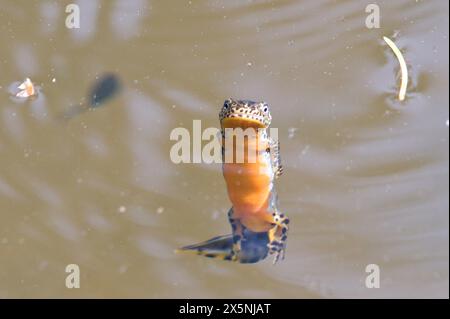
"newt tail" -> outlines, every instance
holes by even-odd
[[[188,252],[207,257],[231,261],[233,258],[233,234],[214,237],[206,241],[196,244],[186,246],[177,250],[177,252]],[[254,233],[247,230],[245,232],[245,239],[242,243],[242,249],[239,255],[239,258],[234,260],[242,263],[255,263],[265,258],[268,254],[268,233]]]

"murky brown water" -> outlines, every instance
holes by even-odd
[[[64,27],[66,1],[16,1],[0,0],[0,297],[289,297],[449,297],[449,184],[448,1],[377,1],[381,8],[381,29],[365,28],[365,1],[177,1],[116,0],[112,1],[80,0],[81,28],[70,30]],[[281,208],[292,220],[286,260],[274,267],[269,260],[253,265],[233,264],[199,257],[173,254],[174,248],[230,232],[225,213],[229,207],[220,165],[193,164],[175,165],[169,159],[171,129],[181,126],[191,128],[193,119],[201,119],[203,127],[218,126],[218,111],[226,97],[266,100],[271,106],[274,126],[279,129],[285,173],[277,182]],[[91,85],[106,71],[119,75],[123,88],[119,96],[94,111],[82,113],[68,122],[55,120],[71,106],[86,103]],[[383,35],[391,36],[404,53],[412,77],[405,102],[396,102],[398,61],[382,40]],[[8,86],[29,76],[41,87],[37,100],[18,103],[9,96]],[[77,263],[81,270],[81,289],[65,288],[66,264]],[[365,288],[366,264],[377,263],[381,270],[381,289]]]

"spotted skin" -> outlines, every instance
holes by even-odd
[[[279,259],[284,260],[285,251],[286,247],[287,235],[289,228],[289,219],[284,214],[277,212],[273,213],[274,221],[273,228],[270,229],[268,233],[269,242],[268,246],[270,254],[275,254],[274,263],[276,263]]]
[[[243,239],[243,233],[245,229],[245,226],[244,226],[237,220],[233,218],[233,210],[231,207],[228,213],[228,219],[232,229],[232,239],[233,243],[231,253],[231,260],[234,261],[238,260],[241,250],[241,243]]]
[[[242,242],[245,238],[245,229],[257,233],[267,233],[269,254],[274,255],[274,263],[284,258],[287,240],[289,219],[277,209],[277,197],[274,187],[274,179],[280,176],[283,171],[279,151],[279,143],[271,139],[268,134],[268,128],[272,120],[267,102],[255,102],[247,100],[239,100],[227,99],[219,114],[222,131],[223,144],[222,155],[224,160],[227,145],[225,141],[226,129],[230,128],[235,129],[239,128],[243,129],[252,128],[259,131],[254,136],[257,140],[255,144],[251,144],[250,137],[243,142],[246,149],[251,150],[251,146],[256,144],[256,161],[252,162],[248,159],[249,153],[244,158],[244,162],[236,161],[235,154],[232,162],[223,161],[223,173],[227,186],[227,190],[232,206],[228,213],[233,237],[232,260],[238,260],[242,246]],[[231,145],[234,154],[240,146],[236,138]]]
[[[269,151],[271,155],[272,167],[275,174],[275,178],[277,178],[283,174],[283,167],[281,163],[280,148],[279,141],[274,141],[270,139],[269,145],[270,147],[268,151]]]

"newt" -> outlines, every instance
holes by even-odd
[[[280,158],[279,142],[271,138],[268,131],[272,119],[269,108],[267,103],[244,100],[226,99],[219,115],[221,126],[223,142],[223,174],[226,183],[228,195],[232,205],[228,213],[228,217],[232,228],[233,239],[232,260],[238,260],[242,245],[242,240],[245,240],[244,233],[245,228],[256,233],[267,232],[269,254],[274,255],[274,263],[284,256],[287,240],[289,220],[287,216],[278,209],[278,203],[277,194],[274,187],[274,180],[283,174],[283,169]],[[227,143],[227,131],[230,127],[239,133],[239,128],[243,130],[250,128],[258,133],[250,135],[244,141],[234,138],[233,143]],[[244,145],[244,162],[237,161],[237,155]],[[233,151],[233,161],[227,161],[227,151]],[[254,160],[249,156],[256,154]]]
[[[222,169],[228,193],[232,206],[228,212],[228,219],[232,229],[232,234],[228,236],[219,236],[202,243],[181,248],[181,250],[194,251],[201,255],[244,263],[248,260],[259,260],[265,258],[267,254],[274,255],[274,263],[284,258],[287,241],[289,225],[289,218],[278,209],[278,200],[274,185],[274,180],[283,174],[279,150],[279,142],[271,138],[268,131],[272,118],[267,103],[242,100],[226,99],[219,115],[222,137]]]

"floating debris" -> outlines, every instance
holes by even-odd
[[[392,40],[384,36],[383,38],[384,40],[389,46],[393,51],[397,58],[399,62],[401,70],[401,84],[398,97],[400,101],[403,101],[405,98],[408,81],[408,72],[405,60],[401,52]]]
[[[103,104],[107,101],[113,97],[118,93],[120,88],[120,84],[118,79],[116,75],[112,74],[105,74],[98,80],[92,88],[89,95],[90,99],[90,107],[97,107]]]
[[[34,85],[30,79],[28,78],[26,78],[24,82],[23,82],[18,86],[19,92],[15,94],[16,97],[23,98],[27,98],[36,95],[36,91]]]
[[[294,127],[290,127],[289,129],[288,127],[288,137],[289,139],[293,139],[295,136],[295,134],[298,129],[299,128]]]
[[[94,109],[103,105],[117,95],[120,91],[121,87],[119,79],[116,75],[111,73],[107,73],[101,77],[95,82],[88,95],[88,105],[81,103],[79,105],[75,105],[68,109],[62,117],[66,119],[70,119],[79,114],[86,111]]]

